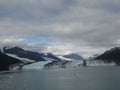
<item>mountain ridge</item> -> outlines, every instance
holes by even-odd
[[[95,58],[95,59],[100,60],[102,60],[109,63],[110,62],[114,61],[117,65],[120,65],[120,47],[113,47],[115,48],[111,48],[110,50],[107,50],[102,54]]]

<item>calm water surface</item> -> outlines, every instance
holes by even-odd
[[[0,74],[0,90],[120,90],[120,67],[82,67],[78,68],[73,68],[65,69],[47,70],[26,70],[12,73]]]

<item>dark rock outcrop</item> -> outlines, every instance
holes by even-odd
[[[23,63],[23,62],[15,58],[9,56],[5,54],[0,51],[0,71],[10,70],[9,69],[9,67],[14,64],[16,64]]]

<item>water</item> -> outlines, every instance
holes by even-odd
[[[120,90],[120,67],[86,67],[82,67],[78,68],[73,68],[65,69],[47,70],[28,70],[16,72],[12,73],[0,74],[0,90]]]

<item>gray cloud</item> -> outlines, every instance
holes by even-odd
[[[54,45],[43,45],[46,47],[41,47],[49,51],[51,50],[56,51],[62,50],[63,51],[78,52],[81,54],[85,54],[96,53],[108,48],[112,47],[117,46],[120,44],[120,29],[119,31],[120,25],[120,1],[118,0],[90,0],[92,1],[84,0],[3,0],[5,1],[0,1],[0,29],[1,43],[3,43],[4,39],[11,37],[17,38],[20,36],[26,36],[45,37],[49,39]],[[22,41],[25,42],[27,41]]]

